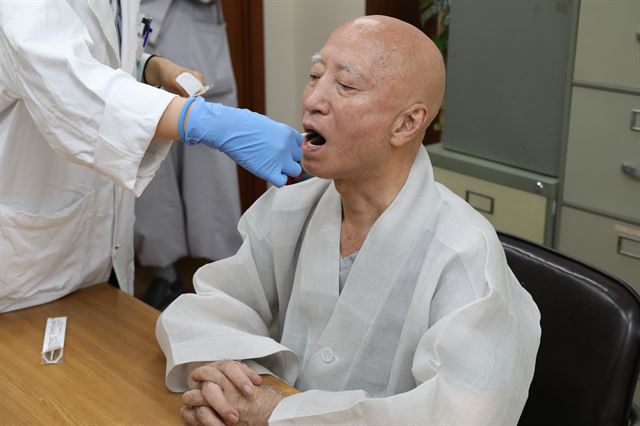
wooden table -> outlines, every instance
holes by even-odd
[[[49,425],[72,424],[117,424],[136,425],[181,424],[181,395],[169,392],[164,385],[165,359],[155,339],[155,324],[159,312],[108,284],[101,284],[77,292],[51,303],[0,315],[0,424],[45,424]],[[58,365],[41,365],[40,361],[46,318],[56,316],[68,316],[63,363]]]

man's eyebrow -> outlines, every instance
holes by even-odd
[[[361,76],[362,74],[358,67],[357,67],[348,61],[344,61],[338,64],[338,69],[343,70],[355,75]],[[319,52],[311,55],[311,64],[314,64],[318,62],[324,63],[324,61],[321,54]]]
[[[370,79],[355,65],[348,61],[343,61],[337,65],[337,68],[342,71],[343,70],[352,75],[363,80],[370,81]],[[324,64],[324,60],[319,51],[311,56],[311,64],[319,63]]]
[[[347,71],[349,73],[354,75],[355,76],[359,77],[363,77],[363,75],[359,68],[347,61],[344,61],[339,64],[338,65],[338,69]]]

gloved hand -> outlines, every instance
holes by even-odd
[[[202,143],[225,153],[241,166],[259,177],[269,181],[279,187],[286,183],[287,175],[294,177],[302,172],[301,166],[296,162],[302,159],[301,145],[304,137],[293,128],[274,121],[263,115],[244,109],[232,108],[216,103],[205,102],[200,96],[192,103],[184,133],[182,131],[181,120],[179,130],[182,141],[190,145]]]

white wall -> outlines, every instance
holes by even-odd
[[[301,101],[302,91],[307,81],[311,55],[319,51],[331,32],[341,24],[365,13],[365,0],[264,0],[265,83],[266,99],[266,112],[271,118],[288,124],[297,129],[301,128]]]

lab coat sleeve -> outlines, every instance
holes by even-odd
[[[53,149],[70,160],[94,169],[139,196],[166,156],[170,147],[168,142],[151,142],[157,125],[165,109],[175,95],[139,82],[133,77],[122,70],[117,70],[101,63],[92,56],[91,47],[102,40],[92,40],[83,23],[66,1],[30,2],[3,2],[0,8],[0,50],[7,65],[5,76],[1,76],[19,101],[23,101],[39,130]]]
[[[151,54],[146,53],[142,53],[142,54],[136,63],[136,76],[138,81],[142,82],[146,81],[144,79],[144,73],[146,65],[148,61],[152,56]]]
[[[312,390],[285,398],[276,407],[270,419],[270,425],[309,424],[387,424],[420,425],[469,424],[478,425],[516,425],[528,395],[528,389],[532,378],[540,335],[537,308],[520,310],[519,306],[532,306],[529,294],[498,290],[486,282],[487,291],[474,301],[455,308],[439,319],[423,334],[415,351],[412,368],[416,387],[406,392],[382,398],[371,398],[362,390],[335,392]],[[505,267],[504,279],[513,283],[510,271]],[[512,297],[516,300],[513,304],[506,301]]]
[[[204,266],[197,271],[194,277],[194,287],[197,293],[182,295],[167,308],[158,319],[156,327],[156,337],[166,357],[166,384],[169,389],[175,391],[186,391],[185,367],[188,362],[230,359],[241,360],[256,359],[268,369],[258,373],[271,372],[288,381],[292,380],[297,371],[298,360],[295,354],[289,349],[270,337],[268,329],[278,304],[275,286],[271,250],[268,238],[269,208],[264,206],[269,203],[269,193],[255,203],[240,221],[238,228],[244,241],[236,255]]]

